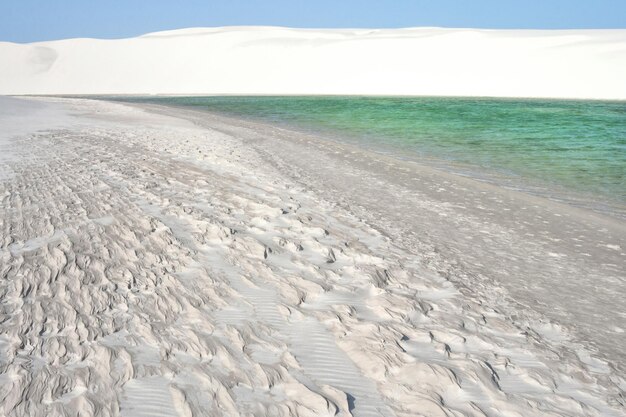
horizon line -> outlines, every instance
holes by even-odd
[[[320,31],[341,31],[360,30],[383,31],[423,29],[460,30],[491,31],[513,32],[517,31],[532,32],[561,32],[576,31],[580,32],[585,31],[626,31],[626,28],[501,28],[479,27],[459,27],[437,26],[414,26],[392,27],[306,27],[271,25],[224,25],[222,26],[194,26],[173,28],[147,32],[132,36],[112,37],[87,37],[83,36],[63,38],[56,38],[24,42],[12,41],[4,40],[0,39],[0,43],[8,43],[22,45],[50,42],[56,42],[70,40],[91,40],[112,41],[138,38],[160,33],[181,31],[197,29],[278,29]]]

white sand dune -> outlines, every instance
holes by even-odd
[[[0,99],[0,416],[342,416],[471,416],[626,416],[624,405],[623,333],[584,327],[623,313],[625,227],[600,216],[460,178],[274,127],[181,110],[74,99]],[[593,319],[585,305],[577,306],[580,291],[594,304]],[[320,163],[307,167],[304,152]],[[560,253],[568,262],[552,257],[548,251]],[[607,289],[608,294],[593,294],[593,288]]]
[[[225,27],[188,29],[154,33],[130,39],[111,40],[75,39],[27,44],[0,43],[0,94],[347,94],[491,96],[626,99],[626,30],[495,30],[420,28],[373,30],[295,29],[272,27]]]

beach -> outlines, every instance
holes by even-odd
[[[49,97],[0,98],[0,114],[0,415],[14,416],[89,415],[112,416],[461,416],[625,416],[625,293],[626,223],[620,218],[462,176],[416,161],[408,161],[272,124],[170,106]]]

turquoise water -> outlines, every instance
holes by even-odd
[[[289,126],[410,158],[435,159],[472,171],[493,174],[499,178],[549,191],[553,189],[570,190],[621,205],[626,202],[626,102],[470,98],[331,97],[150,97],[131,100],[165,104],[187,106]]]

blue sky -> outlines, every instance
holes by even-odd
[[[298,27],[364,27],[381,28],[423,26],[499,28],[626,28],[626,0],[360,0],[219,0],[0,0],[0,41],[27,42],[75,37],[118,38],[136,36],[147,32],[188,27],[238,25],[272,25]]]

